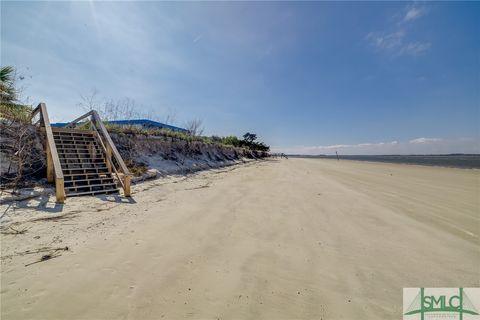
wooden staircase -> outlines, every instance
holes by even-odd
[[[64,177],[64,186],[66,197],[85,195],[108,194],[118,193],[118,189],[111,172],[110,172],[96,135],[91,131],[71,129],[64,129],[52,128],[53,135]]]
[[[57,202],[63,203],[66,197],[88,195],[115,194],[119,192],[118,186],[122,187],[125,196],[130,197],[130,181],[131,175],[100,118],[97,112],[93,110],[76,119],[63,128],[51,128],[45,103],[40,103],[32,112],[32,123],[39,126],[40,130],[44,132],[45,138],[45,147],[47,159],[47,180],[55,183]],[[89,128],[82,130],[74,128],[81,121],[81,125]]]

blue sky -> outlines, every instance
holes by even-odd
[[[480,3],[416,2],[183,2],[13,2],[1,1],[1,64],[14,66],[26,77],[22,84],[30,103],[46,102],[53,121],[68,121],[81,114],[80,97],[96,89],[99,99],[133,99],[142,112],[155,114],[159,120],[174,112],[179,126],[192,119],[203,119],[207,134],[240,135],[248,131],[255,133],[278,151],[311,153],[407,153],[480,152],[479,134],[480,72]]]

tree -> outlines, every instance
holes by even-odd
[[[252,143],[257,139],[257,135],[252,133],[247,132],[247,133],[243,135],[243,139],[247,144],[251,144]]]
[[[10,66],[0,67],[0,118],[5,119],[14,119],[15,121],[30,122],[31,106],[19,104],[19,96],[21,92],[17,85],[17,80],[21,80],[24,78],[17,75],[16,70]]]
[[[176,110],[172,109],[169,108],[165,117],[164,118],[163,122],[166,124],[171,125],[175,125],[175,124],[177,120],[177,114]]]
[[[236,147],[240,147],[242,143],[236,136],[227,136],[222,138],[222,143],[226,145],[231,145]]]
[[[0,180],[2,185],[9,185],[15,190],[23,184],[28,176],[32,175],[45,168],[45,156],[42,150],[41,141],[36,130],[33,126],[24,124],[23,118],[19,119],[12,116],[0,122],[0,147],[2,155],[2,165],[0,169]]]
[[[88,94],[80,95],[81,100],[77,105],[86,111],[96,110],[103,121],[126,120],[132,120],[145,115],[139,111],[140,109],[134,100],[130,98],[116,99],[118,100],[101,98],[97,89],[93,88]],[[153,117],[152,115],[148,115],[147,118]]]
[[[198,119],[194,120],[192,120],[187,122],[185,126],[192,136],[200,136],[202,135],[204,130],[202,121]]]
[[[270,148],[265,143],[256,141],[257,139],[257,135],[253,133],[247,132],[247,133],[243,135],[243,140],[239,141],[241,142],[241,146],[249,148],[250,150],[259,151],[263,151],[268,152]]]
[[[4,66],[0,68],[0,88],[1,104],[14,104],[17,100],[17,92],[15,88],[15,71],[13,67],[9,66]]]
[[[96,88],[92,88],[90,92],[88,94],[84,95],[80,95],[81,103],[80,101],[77,105],[86,111],[96,110],[99,109],[101,103],[98,96],[98,91]]]
[[[41,151],[41,146],[39,137],[35,128],[31,126],[31,107],[27,105],[21,105],[19,102],[19,90],[16,84],[17,79],[22,80],[22,77],[18,77],[14,68],[10,66],[0,67],[0,138],[0,152],[2,156],[2,164],[0,167],[0,184],[4,185],[8,184],[16,189],[24,182],[26,176],[31,175],[44,168],[43,160],[44,156]]]

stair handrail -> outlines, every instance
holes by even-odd
[[[113,156],[120,168],[120,170],[123,174],[123,181],[119,179],[122,183],[122,188],[123,186],[125,196],[129,197],[131,193],[130,186],[131,174],[124,162],[123,159],[117,149],[104,125],[104,124],[97,112],[98,111],[92,110],[92,118],[94,125],[100,134],[99,133],[99,138],[102,139],[101,136],[102,134],[105,141],[104,142],[108,151],[108,147],[112,152]],[[110,159],[111,167],[116,170],[115,166],[111,158]],[[110,153],[106,152],[107,159]]]
[[[46,137],[46,144],[47,166],[47,181],[51,183],[55,180],[56,192],[56,201],[59,203],[64,203],[65,199],[64,178],[62,169],[56,146],[51,126],[48,115],[47,109],[45,103],[39,103],[39,105],[32,111],[31,116],[32,124],[36,125],[37,124],[45,129]],[[40,120],[34,123],[33,120],[38,113],[40,116]]]
[[[96,131],[100,141],[101,141],[106,157],[107,162],[114,171],[121,185],[124,190],[124,195],[128,197],[131,195],[130,184],[131,178],[131,174],[124,162],[123,159],[118,151],[102,121],[96,110],[90,110],[90,111],[69,123],[64,127],[69,128],[74,128],[78,122],[91,116],[90,122],[95,132]],[[117,170],[116,166],[112,160],[112,155],[119,167],[119,171],[123,174],[123,180],[122,178]]]
[[[92,115],[94,111],[95,110],[90,110],[90,111],[81,116],[70,122],[64,127],[67,128],[74,128],[77,123],[82,120]]]
[[[109,163],[122,187],[125,191],[125,185],[120,175],[120,174],[113,163],[113,162],[107,148],[103,142],[103,141],[100,136],[100,134],[95,126],[91,120],[90,122],[92,125],[92,127],[99,138],[100,145],[106,156],[107,162],[108,163]]]

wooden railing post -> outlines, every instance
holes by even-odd
[[[43,126],[45,130],[46,140],[47,171],[47,180],[52,183],[55,178],[56,194],[56,200],[60,203],[64,203],[65,198],[64,181],[63,173],[59,158],[56,147],[46,107],[45,103],[40,103],[32,112],[32,119],[38,112],[40,116],[40,126]]]
[[[110,173],[111,171],[112,173],[112,165],[111,161],[112,157],[112,148],[107,143],[106,150],[106,156],[108,160],[106,161],[107,167]]]
[[[130,182],[131,184],[131,176],[129,175],[124,175],[124,196],[126,197],[130,197],[131,195]]]
[[[54,181],[54,172],[53,161],[51,151],[48,142],[46,144],[46,148],[47,166],[47,182],[49,183],[53,183]]]
[[[57,178],[55,179],[56,191],[56,201],[59,203],[64,203],[65,199],[64,180],[63,176],[62,178]]]

